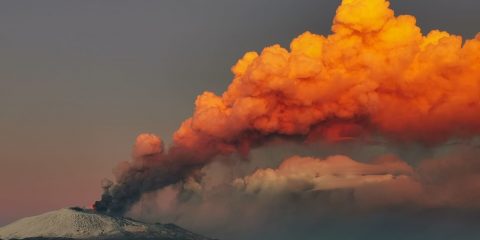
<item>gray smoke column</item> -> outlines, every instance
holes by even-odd
[[[99,212],[103,212],[108,214],[121,216],[125,214],[133,204],[139,200],[143,193],[152,191],[176,183],[180,181],[198,167],[196,163],[191,161],[195,156],[179,153],[174,150],[169,154],[152,154],[139,156],[132,162],[126,162],[118,166],[116,170],[120,172],[115,183],[107,182],[103,183],[104,192],[100,201],[95,202],[94,209]]]
[[[292,40],[289,50],[277,45],[267,47],[261,53],[247,52],[232,69],[234,78],[227,90],[220,96],[210,92],[203,93],[196,99],[194,115],[182,123],[174,135],[172,147],[165,153],[155,139],[147,136],[145,140],[153,142],[139,145],[139,155],[146,154],[142,159],[122,168],[115,184],[107,188],[101,200],[95,204],[95,209],[113,214],[123,214],[145,192],[152,191],[183,180],[196,169],[212,161],[216,156],[238,153],[246,156],[251,148],[262,146],[270,136],[297,137],[311,141],[320,139],[335,142],[347,139],[377,135],[398,141],[434,144],[457,138],[471,138],[480,135],[480,34],[474,39],[464,41],[461,37],[437,30],[424,35],[416,24],[415,17],[406,15],[396,16],[386,0],[343,0],[334,19],[331,35],[324,36],[307,32]]]
[[[213,160],[215,156],[222,154],[230,154],[236,152],[248,152],[249,150],[245,148],[245,144],[223,142],[209,143],[205,142],[202,148],[193,149],[177,146],[173,146],[166,152],[164,152],[163,145],[163,141],[159,138],[152,134],[141,134],[137,139],[133,151],[133,161],[127,162],[123,162],[117,166],[115,170],[116,174],[116,184],[109,181],[105,181],[101,184],[104,191],[101,200],[95,202],[93,207],[96,211],[118,216],[124,215],[130,208],[135,203],[141,198],[142,194],[157,190],[182,181],[194,174],[196,170],[200,169]],[[239,142],[247,142],[256,146],[269,140],[271,136],[254,137],[251,133],[246,140],[245,138]],[[230,146],[231,151],[221,151],[215,148],[215,145]]]

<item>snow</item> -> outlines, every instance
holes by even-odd
[[[0,239],[22,239],[32,237],[36,237],[53,238],[57,237],[79,239],[105,238],[115,236],[119,237],[124,236],[153,236],[168,237],[168,239],[208,239],[172,225],[148,224],[124,218],[116,217],[97,213],[92,210],[88,210],[77,208],[65,208],[58,210],[49,212],[36,216],[24,218],[6,226],[0,228]]]

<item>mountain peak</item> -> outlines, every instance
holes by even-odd
[[[193,233],[172,224],[149,224],[122,217],[116,217],[99,213],[91,209],[85,209],[76,207],[65,208],[45,213],[40,215],[24,218],[0,228],[0,239],[28,239],[32,238],[53,239],[114,239],[118,240],[129,239],[150,239],[173,240],[208,240],[210,239]]]

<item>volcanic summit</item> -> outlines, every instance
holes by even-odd
[[[24,218],[0,228],[0,239],[10,240],[17,239],[40,239],[44,240],[57,239],[67,239],[71,240],[76,239],[88,240],[92,239],[113,240],[138,240],[142,239],[175,240],[210,240],[210,239],[188,231],[173,224],[162,224],[158,223],[152,224],[145,223],[122,217],[116,217],[95,212],[95,210],[72,207],[49,212],[40,215]]]

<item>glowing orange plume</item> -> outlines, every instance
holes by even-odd
[[[401,140],[416,140],[426,142],[438,142],[454,137],[468,137],[480,133],[480,36],[463,44],[461,37],[435,30],[424,37],[413,16],[404,15],[395,17],[386,0],[344,0],[337,11],[331,35],[323,36],[306,32],[292,41],[289,51],[277,45],[265,48],[260,55],[254,52],[246,53],[232,69],[235,76],[227,91],[221,97],[207,91],[198,97],[193,117],[185,121],[175,135],[175,144],[192,149],[201,149],[206,146],[215,147],[214,151],[226,152],[234,150],[236,145],[252,133],[263,135],[277,134],[286,135],[308,135],[317,127],[325,129],[326,123],[339,123],[358,124],[371,132]]]
[[[96,205],[97,210],[122,214],[145,192],[152,191],[184,180],[195,170],[212,161],[216,155],[239,152],[246,154],[251,147],[259,146],[271,136],[300,137],[308,141],[320,138],[335,141],[365,135],[376,135],[399,141],[420,141],[426,143],[438,143],[449,139],[474,137],[480,133],[480,34],[474,39],[463,42],[461,37],[435,30],[423,36],[414,17],[406,15],[395,16],[386,0],[343,0],[334,19],[331,35],[323,36],[307,32],[294,39],[290,45],[290,51],[277,45],[265,48],[261,53],[247,52],[232,69],[235,78],[221,97],[207,91],[196,99],[194,115],[182,123],[174,135],[174,142],[169,151],[163,152],[162,143],[157,137],[141,137],[137,147],[141,154],[153,154],[157,161],[147,161],[139,166],[126,164],[127,170],[117,180],[118,184],[108,189]]]

